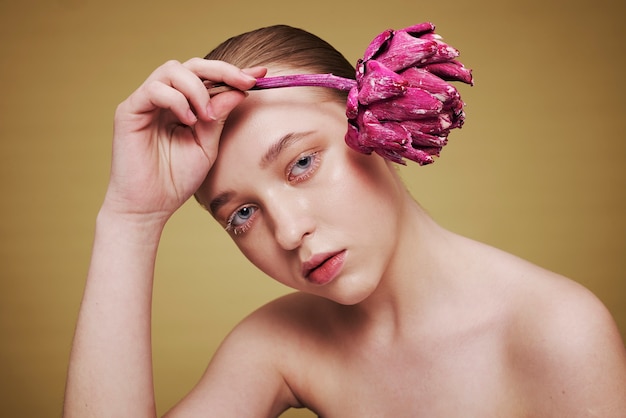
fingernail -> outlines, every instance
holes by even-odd
[[[195,124],[197,122],[197,118],[196,116],[191,109],[188,109],[187,114],[188,119],[191,124]]]
[[[243,74],[245,79],[252,81],[254,81],[256,82],[257,78],[248,74],[242,73]]]
[[[241,74],[247,79],[251,80],[255,80],[256,82],[256,77],[253,76],[247,73],[247,71],[254,71],[255,69],[256,68],[252,68],[250,69],[243,69],[241,70]]]
[[[217,120],[217,116],[214,111],[211,104],[209,103],[206,108],[207,115],[210,119],[215,120]]]

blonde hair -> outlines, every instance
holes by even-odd
[[[225,61],[241,68],[247,68],[257,66],[276,66],[289,68],[303,73],[322,74],[332,73],[337,76],[355,79],[355,68],[344,56],[331,45],[319,37],[305,30],[285,25],[274,25],[261,28],[232,37],[219,45],[205,56],[205,59]],[[338,99],[345,102],[348,93],[337,90],[332,90],[332,94]]]

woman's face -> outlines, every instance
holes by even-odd
[[[334,101],[322,101],[316,88],[285,88],[254,92],[229,116],[221,139],[218,157],[198,195],[200,201],[226,229],[246,257],[262,271],[287,286],[309,293],[320,295],[344,304],[359,303],[375,289],[393,254],[399,230],[399,211],[402,187],[391,168],[381,157],[363,155],[348,148],[344,141],[347,124],[344,104]]]

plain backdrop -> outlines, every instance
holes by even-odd
[[[129,95],[155,67],[169,59],[181,60],[201,56],[225,38],[264,25],[284,23],[305,28],[330,41],[354,63],[374,36],[388,28],[398,29],[424,21],[433,21],[447,42],[461,50],[463,62],[474,70],[476,86],[458,86],[467,104],[466,126],[452,134],[440,160],[428,167],[409,166],[401,169],[409,189],[438,222],[454,231],[498,247],[574,279],[591,289],[611,310],[622,333],[626,335],[626,148],[624,67],[626,52],[625,5],[619,0],[345,1],[253,1],[139,0],[0,0],[0,191],[0,414],[7,417],[60,417],[69,351],[90,255],[94,221],[107,184],[113,115],[116,105]],[[158,409],[163,413],[195,384],[220,341],[243,316],[275,297],[289,291],[256,271],[238,252],[225,233],[192,201],[173,217],[164,234],[157,265],[154,305],[154,361]],[[311,416],[307,412],[288,411],[284,417]]]

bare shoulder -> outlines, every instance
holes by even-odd
[[[257,309],[242,321],[236,328],[241,332],[259,334],[273,338],[276,334],[283,336],[285,344],[294,343],[303,338],[315,338],[328,331],[327,327],[332,320],[332,316],[336,313],[336,304],[324,298],[299,292],[294,292],[273,300]]]
[[[270,365],[280,373],[283,380],[293,360],[299,364],[307,351],[306,347],[310,347],[325,334],[329,313],[332,303],[322,298],[298,292],[294,292],[278,298],[262,306],[243,319],[229,334],[220,348],[218,354],[240,347],[244,349],[248,357],[256,358],[260,362]],[[297,358],[293,358],[293,353],[298,353]]]
[[[307,304],[314,303],[312,298],[296,294],[285,296],[267,304],[246,317],[230,332],[218,348],[200,381],[187,397],[180,402],[167,416],[277,416],[285,410],[293,407],[297,408],[302,406],[289,384],[289,377],[298,360],[295,356],[303,354],[293,349],[296,344],[303,344],[303,331],[307,329],[301,322],[304,318],[302,309],[306,309]]]
[[[519,264],[519,284],[514,286],[517,293],[512,306],[515,311],[508,333],[508,341],[515,374],[538,415],[559,416],[601,416],[605,417],[622,416],[626,408],[626,352],[618,329],[610,313],[601,301],[590,291],[574,281],[523,261],[512,261]]]

